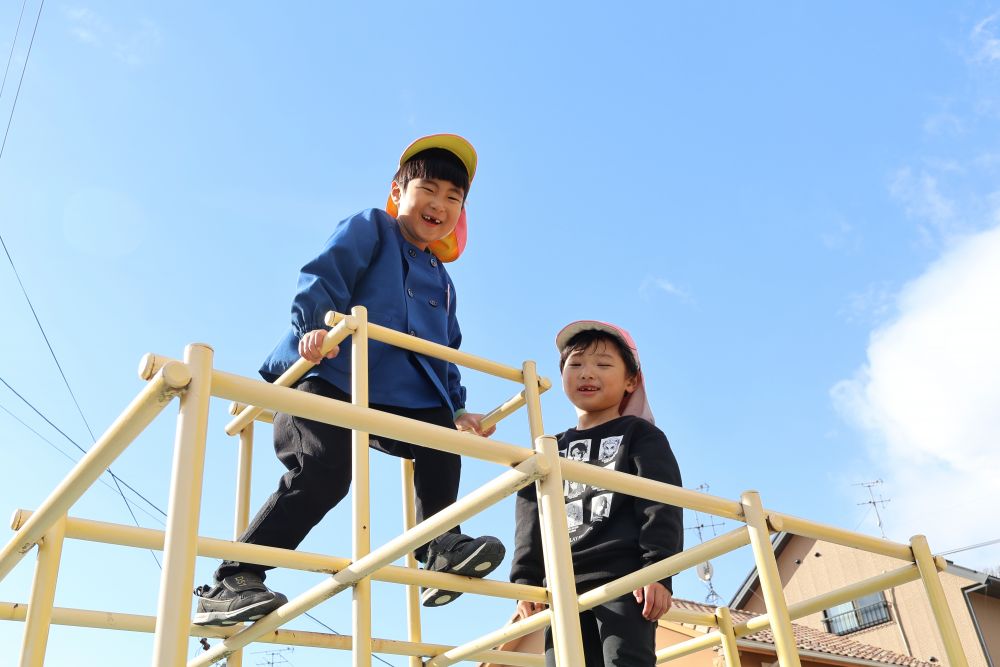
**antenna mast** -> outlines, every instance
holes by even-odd
[[[887,537],[885,532],[882,518],[879,509],[879,505],[884,506],[892,499],[884,499],[880,491],[878,500],[875,499],[874,487],[881,486],[884,482],[880,479],[872,481],[854,484],[854,486],[865,486],[869,493],[870,499],[857,505],[869,505],[874,509],[876,516],[876,522],[883,539]]]

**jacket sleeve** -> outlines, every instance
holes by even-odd
[[[448,346],[459,350],[462,340],[462,336],[457,317],[456,294],[454,285],[449,276],[446,284],[447,294],[448,322]],[[466,388],[462,385],[460,371],[456,364],[449,362],[447,369],[447,389],[453,408],[456,412],[465,409],[467,395]]]
[[[377,251],[380,241],[378,224],[363,213],[359,213],[339,223],[320,254],[302,267],[298,281],[298,288],[292,304],[291,317],[293,329],[299,337],[312,330],[325,327],[324,318],[329,309],[346,314],[351,304],[351,297],[357,284]]]
[[[515,513],[516,517],[514,553],[511,567],[510,580],[514,583],[536,586],[542,585],[544,577],[544,567],[535,483],[523,487],[517,494]]]
[[[648,565],[683,551],[683,529],[682,508],[639,498],[635,498],[636,521],[640,527],[639,542],[644,565]],[[643,429],[637,429],[630,444],[631,456],[637,476],[666,483],[680,487],[682,482],[678,465],[665,435],[657,427],[644,423]],[[672,592],[672,578],[668,577],[660,582]]]

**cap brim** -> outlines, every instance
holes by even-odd
[[[631,350],[636,351],[636,347],[633,341],[617,327],[604,322],[589,320],[581,320],[572,323],[564,327],[556,336],[556,346],[559,351],[562,351],[571,339],[580,332],[590,330],[598,330],[609,334],[619,339]]]
[[[459,135],[451,134],[434,134],[417,139],[406,148],[400,158],[399,164],[401,165],[418,153],[431,148],[441,148],[453,153],[463,163],[467,170],[470,183],[473,181],[477,167],[477,154],[471,143]]]

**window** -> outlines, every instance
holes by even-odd
[[[887,603],[882,592],[877,592],[831,608],[824,611],[824,622],[829,632],[836,635],[844,635],[887,622],[891,620]]]

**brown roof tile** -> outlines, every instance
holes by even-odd
[[[824,631],[793,623],[793,627],[797,648],[841,657],[858,658],[891,665],[899,665],[905,667],[939,667],[939,665],[902,655],[889,650],[873,646],[842,636],[838,636]],[[715,607],[682,599],[675,598],[673,602],[676,607],[692,611],[714,613]],[[740,639],[774,646],[774,638],[769,628],[746,636]],[[734,622],[741,623],[755,616],[755,614],[739,610],[731,610]]]

